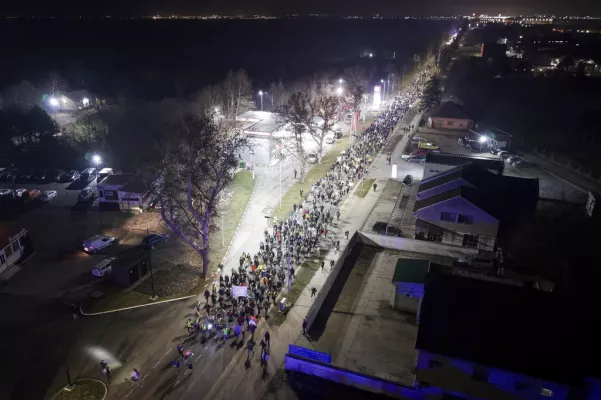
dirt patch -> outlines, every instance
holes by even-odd
[[[164,297],[174,295],[180,293],[185,293],[192,290],[200,284],[201,278],[198,270],[186,264],[179,264],[174,267],[154,272],[154,283],[156,294],[160,297]],[[135,288],[135,291],[150,295],[152,294],[152,282],[149,276]]]

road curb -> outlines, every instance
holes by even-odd
[[[87,380],[96,381],[102,384],[105,390],[104,395],[101,400],[105,400],[107,398],[108,394],[108,387],[106,383],[98,379],[94,378],[79,378],[81,379],[77,379],[74,383],[75,384],[79,381],[83,381]],[[60,390],[52,397],[51,396],[51,400],[55,399],[64,389],[64,388]]]
[[[87,316],[94,316],[107,314],[139,308],[151,306],[161,304],[177,301],[189,299],[194,297],[197,295],[190,295],[172,299],[164,300],[151,303],[133,306],[122,308],[111,310],[92,313],[88,313],[84,312],[82,304],[80,305],[79,310],[82,315]]]

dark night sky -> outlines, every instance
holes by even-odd
[[[94,0],[6,0],[0,8],[0,13],[6,15],[82,15],[118,15],[189,14],[205,14],[209,13],[228,14],[242,14],[259,13],[271,15],[278,15],[288,13],[329,13],[349,15],[370,14],[374,13],[398,15],[440,15],[481,13],[526,14],[541,13],[596,15],[601,14],[601,0],[593,0],[509,0],[505,1],[499,0],[207,0]]]

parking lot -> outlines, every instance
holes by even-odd
[[[527,162],[519,166],[513,166],[506,160],[505,165],[504,175],[526,178],[539,178],[539,195],[542,200],[554,200],[574,202],[582,202],[586,200],[587,193],[576,186],[570,183],[558,178],[543,170],[535,164]],[[470,156],[483,157],[497,159],[498,156],[491,154],[488,148],[484,144],[481,151],[474,151],[459,144],[456,136],[419,132],[415,135],[424,138],[427,142],[434,143],[440,147],[439,151]],[[411,143],[406,152],[408,154],[417,149],[417,143]]]

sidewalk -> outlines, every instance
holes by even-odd
[[[315,287],[319,291],[329,275],[329,265],[328,260],[337,260],[340,254],[333,249],[325,253],[326,268],[322,271],[317,271],[310,282],[304,289],[293,307],[288,313],[284,322],[279,327],[268,327],[265,323],[261,323],[255,334],[255,340],[258,344],[266,330],[270,330],[271,346],[269,353],[270,358],[265,378],[260,363],[260,346],[256,347],[249,369],[243,361],[247,353],[243,351],[232,361],[214,384],[210,391],[203,396],[204,399],[240,399],[263,398],[272,380],[282,368],[289,345],[307,340],[302,334],[302,322],[313,301],[311,297],[311,288]],[[375,159],[366,178],[375,178],[379,188],[375,193],[372,188],[363,199],[354,195],[354,191],[345,200],[340,209],[341,213],[341,220],[331,230],[332,236],[327,240],[337,239],[346,247],[344,233],[348,229],[350,238],[356,231],[361,230],[376,205],[389,177],[381,179],[382,171],[390,169],[385,157],[381,157],[383,150]],[[402,135],[401,127],[406,124],[400,123],[388,142],[398,140],[397,135]],[[355,184],[355,191],[361,183]]]

